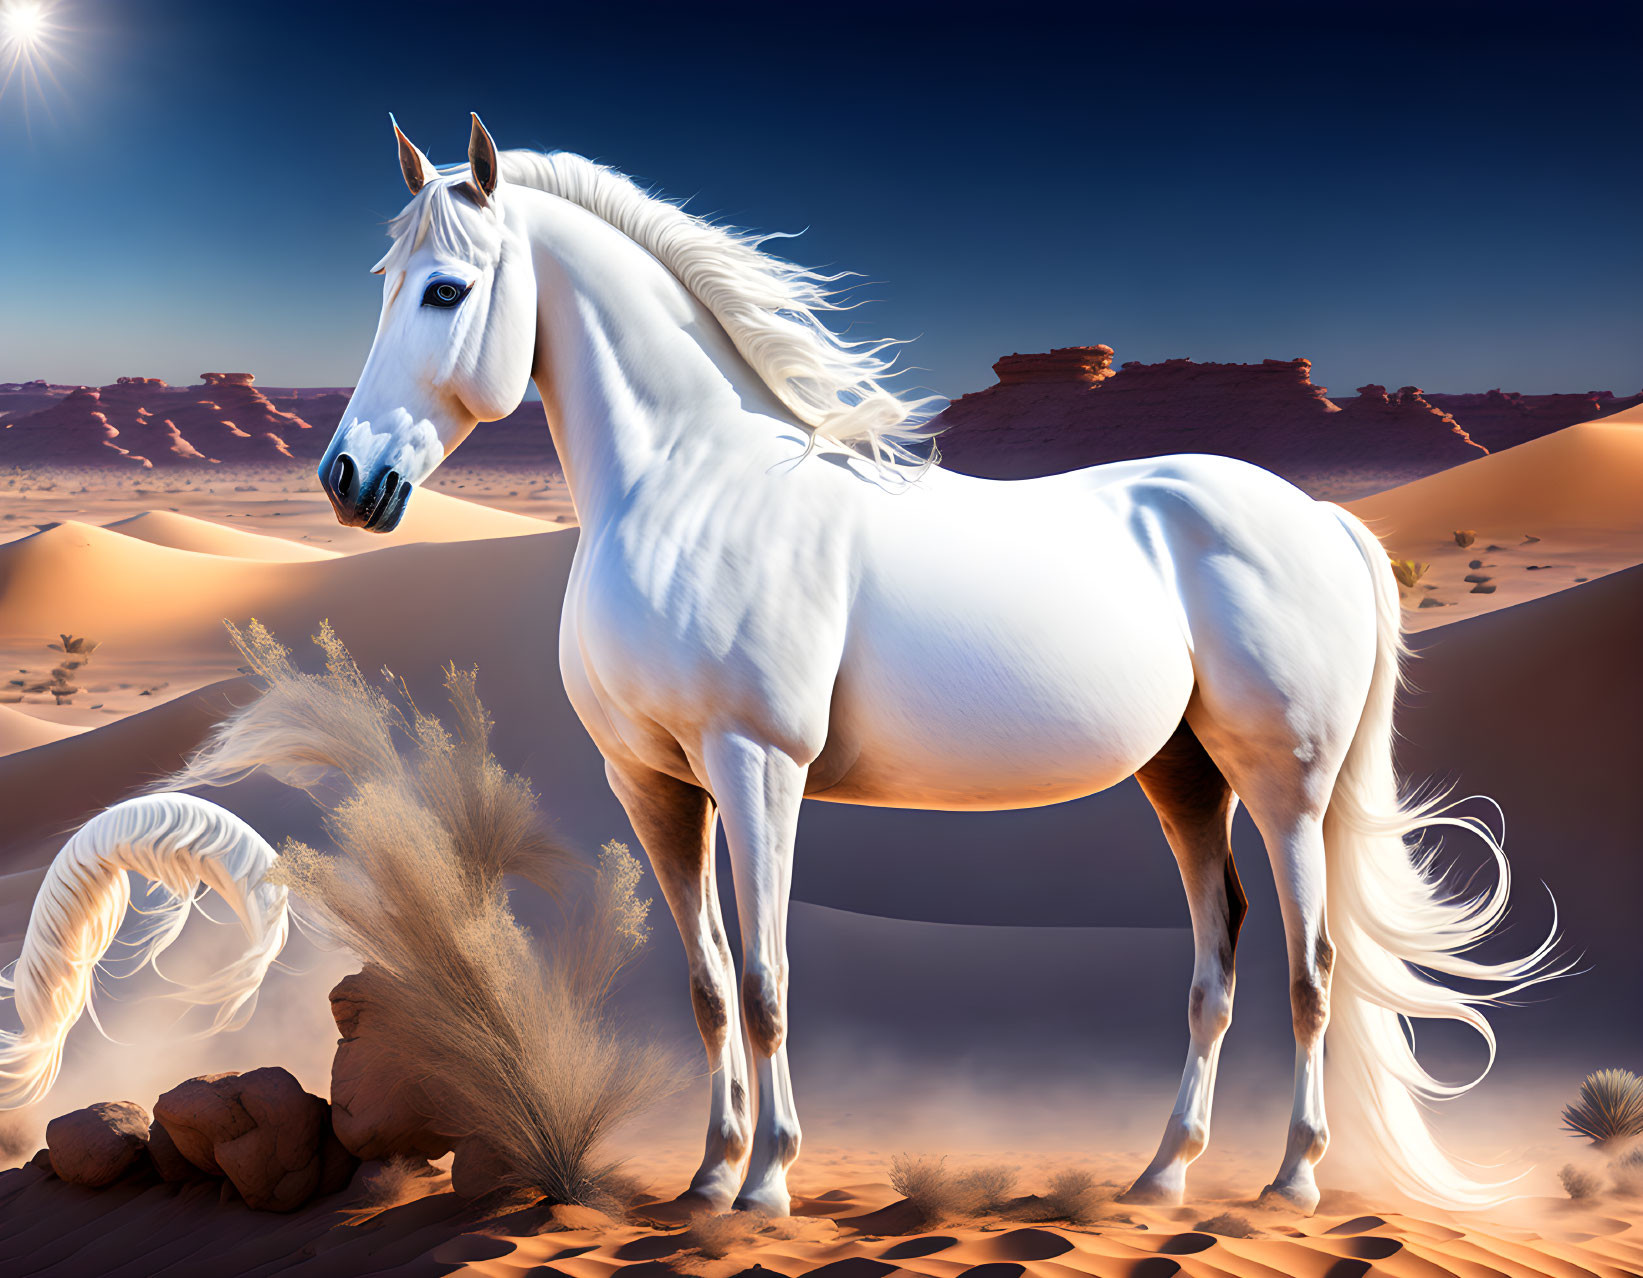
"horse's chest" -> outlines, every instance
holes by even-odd
[[[625,751],[658,770],[676,773],[678,760],[696,756],[704,733],[726,729],[756,730],[797,753],[820,749],[826,730],[827,697],[842,641],[842,608],[826,609],[819,598],[832,592],[781,588],[774,574],[748,554],[690,555],[662,543],[636,555],[632,541],[595,546],[574,572],[563,619],[561,662],[572,701],[603,751]]]

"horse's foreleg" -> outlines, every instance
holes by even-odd
[[[798,1155],[801,1135],[791,1085],[786,1050],[788,972],[786,932],[794,840],[807,770],[783,752],[740,735],[728,734],[704,742],[704,762],[723,822],[734,874],[743,945],[742,1008],[758,1083],[758,1107],[752,1154],[736,1208],[783,1216],[791,1210],[785,1174]]]
[[[710,1117],[703,1160],[687,1192],[714,1212],[728,1211],[742,1178],[741,1168],[751,1137],[750,1071],[745,1044],[737,1026],[737,1000],[732,959],[725,933],[714,874],[714,800],[702,789],[644,769],[621,768],[607,762],[607,776],[647,854],[678,927],[689,965],[693,1006],[711,1070]]]
[[[1184,722],[1162,751],[1136,776],[1155,810],[1177,860],[1189,905],[1195,944],[1194,970],[1188,1005],[1190,1047],[1176,1102],[1155,1158],[1125,1196],[1126,1201],[1179,1204],[1184,1196],[1187,1168],[1207,1147],[1219,1050],[1231,1019],[1235,980],[1234,953],[1247,902],[1231,854],[1229,834],[1237,797]]]

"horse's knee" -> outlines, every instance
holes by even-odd
[[[1201,1042],[1213,1042],[1224,1035],[1231,1023],[1233,998],[1230,978],[1217,978],[1212,980],[1194,981],[1189,998],[1189,1028],[1194,1040]]]
[[[720,982],[707,974],[697,973],[691,977],[691,996],[698,1028],[711,1061],[716,1062],[725,1047],[729,1023],[729,1013]]]
[[[749,966],[744,974],[742,985],[743,1015],[751,1045],[758,1054],[768,1058],[778,1051],[785,1039],[786,1027],[786,1013],[781,980],[776,972],[761,964]]]

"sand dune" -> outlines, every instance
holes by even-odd
[[[885,1234],[883,1225],[898,1218],[889,1186],[871,1182],[804,1195],[792,1220],[731,1222],[724,1248],[706,1252],[681,1224],[613,1220],[589,1209],[493,1206],[488,1212],[465,1207],[435,1180],[431,1195],[386,1208],[364,1204],[356,1188],[282,1218],[218,1204],[216,1185],[166,1186],[139,1182],[91,1192],[73,1189],[31,1168],[0,1176],[0,1264],[39,1274],[98,1273],[106,1278],[241,1273],[355,1276],[377,1274],[566,1275],[570,1278],[605,1278],[624,1270],[723,1278],[742,1273],[881,1278],[900,1273],[947,1278],[971,1271],[987,1278],[1153,1278],[1176,1273],[1196,1278],[1336,1278],[1359,1274],[1467,1278],[1493,1275],[1622,1278],[1643,1266],[1643,1233],[1636,1224],[1600,1211],[1539,1202],[1526,1204],[1512,1221],[1443,1222],[1393,1213],[1364,1214],[1344,1205],[1307,1219],[1254,1209],[1248,1203],[1207,1201],[1174,1211],[1107,1206],[1085,1225],[1035,1224],[1007,1216],[960,1220],[928,1231]],[[1019,1214],[1030,1222],[1034,1199],[1020,1199]]]
[[[1643,562],[1643,417],[1633,424],[1624,413],[1614,418],[1581,424],[1348,504],[1380,534],[1394,555],[1431,566],[1419,585],[1405,594],[1410,628],[1418,630],[1530,600]],[[1456,542],[1459,531],[1471,531],[1476,539],[1465,547]]]
[[[109,530],[163,547],[225,557],[282,562],[302,562],[336,557],[336,552],[284,539],[241,530],[171,511],[150,511],[102,525]]]
[[[77,735],[82,729],[71,725],[46,721],[20,713],[8,704],[0,703],[0,756],[31,748]]]

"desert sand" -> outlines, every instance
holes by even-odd
[[[1494,1217],[1460,1220],[1422,1212],[1356,1183],[1345,1142],[1321,1169],[1331,1195],[1313,1219],[1259,1212],[1251,1205],[1281,1147],[1290,1055],[1281,936],[1260,846],[1242,820],[1234,840],[1254,910],[1240,953],[1239,1007],[1223,1071],[1220,1139],[1199,1165],[1192,1202],[1178,1211],[1113,1207],[1088,1226],[993,1218],[913,1233],[885,1179],[890,1157],[905,1150],[1019,1165],[1025,1194],[1058,1165],[1081,1165],[1115,1188],[1143,1165],[1175,1089],[1191,950],[1175,870],[1134,785],[1034,813],[953,816],[810,805],[801,834],[794,920],[795,1073],[809,1129],[793,1183],[801,1219],[735,1240],[723,1258],[703,1256],[677,1226],[530,1215],[490,1219],[441,1190],[386,1211],[340,1195],[289,1217],[258,1216],[202,1190],[134,1183],[94,1194],[18,1170],[0,1178],[0,1271],[54,1273],[400,1272],[557,1273],[596,1278],[634,1263],[720,1278],[750,1269],[872,1278],[899,1270],[942,1278],[986,1265],[986,1277],[1133,1274],[1627,1274],[1643,1269],[1643,1201],[1613,1195],[1591,1206],[1560,1199],[1554,1172],[1579,1151],[1557,1128],[1557,1110],[1587,1068],[1634,1063],[1643,1044],[1634,1021],[1609,1014],[1643,996],[1625,912],[1643,889],[1631,834],[1643,820],[1625,762],[1641,704],[1634,657],[1643,633],[1643,426],[1621,414],[1451,469],[1354,504],[1400,555],[1431,560],[1430,591],[1409,592],[1422,692],[1404,720],[1410,769],[1497,794],[1507,806],[1518,881],[1555,890],[1571,937],[1605,973],[1602,985],[1567,982],[1539,1005],[1503,1010],[1498,1075],[1444,1121],[1460,1153],[1536,1166],[1527,1203]],[[339,528],[305,474],[201,488],[42,475],[3,495],[11,538],[0,545],[0,658],[28,688],[50,678],[64,633],[99,641],[65,705],[38,691],[0,705],[0,955],[14,953],[42,869],[75,823],[175,765],[228,709],[251,695],[220,623],[257,616],[295,646],[329,617],[368,672],[388,666],[426,696],[445,661],[478,665],[504,764],[532,777],[561,836],[580,849],[631,835],[559,686],[554,648],[559,605],[576,535],[562,489],[509,489],[506,475],[453,475],[487,505],[425,490],[389,539]],[[161,1050],[140,1034],[140,1003],[109,1008],[119,1047],[78,1029],[65,1075],[48,1104],[7,1120],[7,1147],[22,1162],[51,1115],[118,1093],[142,1101],[191,1072],[282,1063],[323,1095],[334,1034],[324,996],[347,959],[297,951],[244,1033]],[[623,1134],[633,1172],[661,1196],[681,1188],[695,1160],[701,1079],[642,1133]],[[694,1050],[681,952],[665,925],[624,997],[632,1019]],[[273,837],[321,838],[312,809],[283,788],[256,778],[213,794]],[[963,886],[933,918],[917,887],[932,872]],[[1475,596],[1460,580],[1479,547],[1500,588]],[[1248,1218],[1254,1236],[1237,1238],[1198,1225],[1230,1211]],[[1523,935],[1542,926],[1547,909],[1525,891]],[[996,874],[1000,847],[1016,848],[1008,876]],[[1471,527],[1479,540],[1462,552],[1452,532]]]

